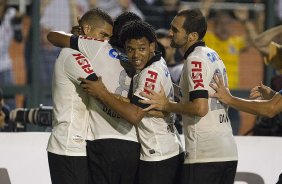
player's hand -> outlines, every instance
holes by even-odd
[[[222,77],[216,74],[214,74],[213,79],[214,79],[214,83],[210,83],[210,87],[214,89],[216,91],[215,93],[211,95],[212,94],[208,95],[211,97],[218,98],[218,100],[226,104],[228,104],[232,97],[232,96],[228,88],[225,87]]]
[[[81,35],[85,35],[83,30],[82,26],[76,25],[77,26],[73,26],[71,30],[71,33],[77,36]]]
[[[82,78],[77,79],[82,82],[81,83],[80,85],[86,93],[96,98],[101,98],[101,95],[106,92],[107,92],[107,90],[102,81],[102,78],[100,77],[99,76],[97,81],[86,80],[88,79]]]
[[[78,15],[77,17],[77,23],[78,25],[72,27],[71,32],[73,34],[77,36],[81,35],[85,35],[83,28],[81,25],[80,21],[80,17]]]
[[[261,82],[260,85],[255,87],[251,89],[249,97],[251,99],[258,99],[269,100],[274,96],[275,92],[269,87],[265,85]]]
[[[146,104],[150,104],[150,106],[142,110],[144,111],[148,111],[153,109],[162,110],[160,111],[165,111],[166,107],[167,107],[169,102],[165,94],[164,89],[161,83],[161,89],[159,93],[156,92],[149,87],[151,86],[144,88],[150,93],[141,92],[140,95],[144,97],[150,99],[148,100],[140,100],[141,103]]]

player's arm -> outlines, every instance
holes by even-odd
[[[147,112],[146,115],[147,116],[159,118],[163,118],[169,115],[167,112],[163,111],[153,110],[151,110]],[[127,98],[116,94],[114,94],[115,97],[120,100],[126,102],[130,103],[130,99]]]
[[[128,121],[130,123],[134,125],[137,125],[145,115],[145,111],[144,113],[141,108],[133,104],[116,97],[117,96],[113,94],[108,91],[102,82],[102,78],[99,78],[99,80],[94,82],[89,80],[79,78],[82,82],[81,87],[90,95],[96,98],[116,112],[124,119]]]
[[[270,118],[276,115],[281,112],[282,112],[282,98],[280,94],[278,93],[274,95],[274,97],[270,100],[247,100],[240,98],[232,96],[228,102],[227,104],[239,110],[253,114],[265,116]]]
[[[165,95],[162,87],[161,90],[158,94],[154,90],[146,89],[151,93],[147,94],[143,93],[141,95],[145,97],[151,99],[147,101],[142,100],[141,102],[145,104],[150,104],[150,107],[143,110],[149,110],[154,109],[162,110],[170,112],[179,113],[186,115],[193,115],[202,117],[206,115],[208,111],[208,92],[206,88],[208,86],[205,78],[206,74],[206,70],[204,62],[201,62],[199,58],[191,58],[187,65],[187,68],[184,69],[188,79],[187,83],[189,86],[190,91],[186,91],[189,93],[189,101],[184,103],[177,103],[169,101]]]
[[[282,25],[280,25],[275,27],[274,27],[267,30],[257,36],[254,40],[254,45],[262,54],[267,55],[269,54],[269,47],[268,47],[270,43],[273,39],[275,37],[278,35],[282,34]]]
[[[274,95],[272,99],[268,100],[248,100],[232,96],[227,88],[224,86],[222,78],[216,75],[214,76],[215,84],[211,84],[211,87],[217,92],[212,96],[217,98],[222,102],[235,108],[241,111],[247,112],[252,114],[261,115],[269,117],[273,117],[274,116],[282,111],[282,98],[281,94],[277,93]]]
[[[65,47],[70,48],[70,42],[72,34],[65,33],[65,32],[56,31],[52,31],[47,34],[47,38],[50,43],[57,47],[61,47],[61,48]]]
[[[62,49],[62,50],[57,60],[57,62],[64,62],[63,65],[63,71],[73,83],[78,84],[82,83],[78,80],[79,77],[83,77],[89,80],[97,80],[97,77],[92,66],[91,67],[91,63],[88,58],[81,53],[77,51],[69,49]]]
[[[161,87],[161,89],[159,93],[155,92],[156,91],[149,89],[151,88],[144,88],[150,93],[148,94],[147,94],[143,92],[141,94],[142,96],[149,99],[150,100],[140,100],[141,103],[147,104],[151,105],[149,107],[144,109],[144,111],[147,111],[152,109],[156,109],[164,111],[178,113],[186,115],[193,115],[202,117],[206,115],[208,111],[208,102],[207,98],[197,98],[192,100],[192,101],[184,103],[178,103],[171,101],[169,101],[167,97],[165,95],[163,87]]]

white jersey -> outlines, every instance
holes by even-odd
[[[168,68],[170,72],[173,83],[178,84],[179,82],[183,67],[183,63],[176,63],[178,64],[168,65]]]
[[[174,125],[174,118],[172,113],[170,117],[164,118],[160,118],[150,117],[145,116],[138,125],[138,130],[139,140],[141,144],[141,152],[140,159],[146,161],[158,161],[167,159],[177,155],[183,152],[182,145],[177,131]],[[173,88],[172,83],[168,69],[165,60],[161,58],[160,54],[155,56],[148,62],[154,62],[148,66],[141,71],[137,72],[138,73],[134,76],[133,87],[134,95],[132,99],[132,103],[142,107],[142,104],[138,103],[138,99],[147,99],[141,96],[140,97],[140,92],[143,92],[145,87],[151,85],[154,91],[160,91],[160,84],[162,84],[164,88],[166,95],[171,99],[173,99]]]
[[[95,71],[91,68],[90,61],[82,54],[76,50],[64,48],[61,52],[55,63],[52,85],[53,105],[53,129],[48,144],[47,151],[60,155],[77,156],[86,156],[86,141],[87,131],[89,124],[90,117],[88,107],[88,96],[79,85],[81,83],[77,79],[80,77],[87,77]]]
[[[184,65],[180,81],[181,93],[181,101],[182,103],[191,101],[197,98],[208,98],[209,111],[204,117],[192,116],[187,116],[183,115],[183,130],[184,132],[186,149],[188,154],[185,163],[194,163],[213,162],[230,161],[237,160],[237,147],[232,133],[232,129],[230,121],[228,117],[228,108],[224,106],[215,98],[209,98],[208,97],[208,93],[214,93],[214,90],[209,85],[213,78],[214,72],[224,76],[223,77],[226,84],[227,84],[226,70],[223,62],[215,51],[209,48],[204,46],[203,42],[198,42],[184,54],[186,58]]]
[[[12,61],[9,55],[9,48],[12,41],[13,40],[14,32],[12,25],[12,20],[16,15],[16,9],[12,8],[8,8],[5,13],[3,19],[1,20],[0,27],[0,36],[1,40],[0,45],[0,72],[3,71],[11,70],[12,68]]]
[[[77,47],[81,52],[91,60],[91,64],[97,76],[101,76],[104,84],[109,91],[116,94],[126,97],[128,93],[130,85],[131,79],[128,75],[125,70],[120,63],[121,55],[118,50],[114,48],[106,41],[102,41],[96,40],[92,38],[80,36],[78,40],[71,38],[77,41],[72,41],[72,46],[73,48]],[[102,139],[108,139],[110,138],[126,140],[138,142],[136,128],[125,120],[121,118],[118,114],[94,98],[90,98],[91,117],[93,123],[90,124],[91,130],[88,138],[89,140]]]

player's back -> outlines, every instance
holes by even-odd
[[[55,63],[52,85],[53,107],[53,129],[49,141],[47,150],[50,152],[62,155],[79,156],[86,156],[85,141],[89,124],[88,97],[87,95],[79,85],[81,83],[76,79],[79,77],[87,77],[91,73],[91,69],[87,71],[85,65],[81,65],[82,61],[86,63],[87,59],[82,54],[75,50],[64,48],[60,53]]]
[[[107,41],[104,41],[85,39],[83,37],[78,40],[78,46],[79,50],[87,56],[91,60],[91,64],[97,76],[101,76],[104,84],[108,90],[112,93],[126,97],[128,93],[130,85],[131,79],[128,75],[125,69],[122,67],[120,62],[127,62],[121,60],[125,59],[123,55],[117,48],[113,48]],[[113,111],[109,108],[92,97],[90,100],[90,107],[94,110],[90,112],[94,122],[91,126],[92,135],[94,135],[94,137],[88,139],[96,139],[113,138],[129,140],[137,142],[137,138],[136,131],[135,127],[120,117],[119,117],[117,113]]]

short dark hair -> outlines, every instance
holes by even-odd
[[[98,8],[94,8],[90,10],[85,13],[81,18],[79,23],[81,24],[85,24],[86,23],[90,25],[96,24],[94,23],[98,20],[100,20],[104,21],[113,26],[113,21],[111,17],[104,11]]]
[[[142,21],[132,21],[130,22],[124,26],[120,34],[120,43],[125,46],[125,42],[132,39],[140,39],[144,37],[148,39],[149,43],[157,43],[157,37],[156,39],[155,29],[151,25],[146,22]]]
[[[131,21],[141,21],[142,19],[136,14],[132,12],[124,12],[121,14],[115,19],[113,29],[113,34],[111,38],[110,43],[117,46],[122,47],[122,46],[119,42],[119,36],[121,31],[125,25],[126,24]]]
[[[190,10],[183,10],[177,13],[177,16],[181,16],[185,17],[185,20],[183,24],[183,28],[185,29],[187,33],[197,32],[199,36],[199,40],[203,39],[204,35],[205,36],[207,29],[207,22],[205,17],[199,9],[192,9]]]

